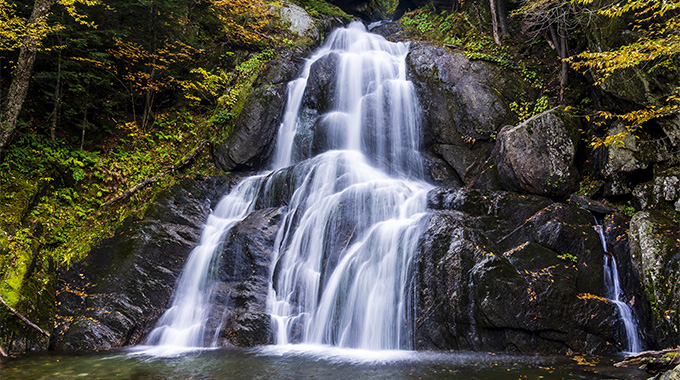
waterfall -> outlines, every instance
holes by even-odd
[[[271,271],[269,306],[278,345],[295,342],[370,349],[411,349],[411,307],[408,296],[409,270],[420,233],[419,220],[425,215],[427,191],[432,187],[422,181],[422,168],[418,151],[420,147],[419,109],[412,83],[406,79],[407,44],[389,42],[379,36],[367,33],[363,24],[353,23],[348,28],[336,30],[324,45],[306,63],[299,78],[289,84],[289,96],[276,150],[275,166],[286,167],[309,148],[297,142],[314,127],[323,129],[331,149],[302,164],[301,182],[292,198],[277,239],[279,249]],[[329,57],[336,59],[333,104],[329,110],[310,123],[300,117],[300,108],[313,64]]]
[[[426,193],[433,187],[424,181],[420,153],[419,109],[413,85],[406,77],[407,44],[389,42],[382,37],[367,32],[363,24],[356,22],[332,33],[322,47],[306,61],[299,78],[289,83],[287,104],[278,135],[271,171],[244,180],[222,199],[206,223],[199,246],[192,251],[178,283],[170,306],[147,339],[147,344],[174,349],[207,346],[214,340],[203,333],[212,299],[214,265],[226,233],[253,210],[256,204],[267,203],[276,197],[283,181],[293,188],[281,221],[271,268],[268,302],[276,344],[305,343],[369,349],[411,349],[412,307],[409,294],[411,265],[422,228],[420,221],[426,214]],[[304,102],[314,64],[325,59],[334,60],[334,93],[325,95],[333,101],[328,110],[306,110]],[[311,140],[318,143],[313,150]]]
[[[247,215],[251,208],[263,176],[255,176],[247,179],[238,184],[235,189],[222,199],[208,218],[201,235],[199,243],[190,253],[175,290],[170,306],[158,321],[156,326],[147,338],[146,344],[159,347],[145,352],[161,355],[169,355],[194,348],[205,347],[204,325],[211,308],[213,280],[210,275],[211,269],[225,235],[228,230]]]
[[[638,335],[637,326],[632,310],[628,304],[622,300],[623,292],[621,288],[620,279],[618,272],[617,263],[615,257],[609,253],[602,225],[598,224],[596,219],[595,229],[599,235],[605,253],[604,262],[604,277],[606,296],[610,301],[616,305],[620,317],[624,325],[627,339],[627,352],[636,353],[642,350]]]

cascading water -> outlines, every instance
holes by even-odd
[[[207,346],[211,340],[203,335],[211,300],[211,265],[228,230],[247,216],[257,202],[274,198],[283,181],[293,187],[276,239],[276,256],[272,264],[268,305],[277,344],[306,343],[370,349],[407,349],[411,347],[411,306],[409,300],[409,270],[420,233],[420,221],[425,214],[427,191],[432,187],[423,181],[420,154],[419,108],[412,83],[406,79],[407,44],[390,42],[379,36],[368,33],[359,22],[333,32],[326,42],[306,63],[299,78],[289,83],[287,104],[282,125],[279,130],[272,172],[246,179],[224,198],[208,220],[199,245],[190,255],[170,306],[148,338],[147,344],[174,348]],[[328,111],[311,118],[302,111],[310,73],[316,61],[335,59],[334,102]],[[316,154],[312,158],[311,141],[315,140],[315,133],[324,135]]]
[[[147,338],[147,345],[159,347],[144,352],[162,355],[169,355],[193,348],[203,347],[207,345],[204,335],[204,326],[211,307],[213,281],[209,275],[215,256],[227,231],[246,216],[250,210],[262,177],[254,176],[243,181],[229,194],[220,201],[214,211],[209,217],[203,230],[198,246],[191,251],[175,290],[171,305],[158,321],[157,325]]]
[[[616,305],[620,318],[624,324],[627,340],[627,351],[633,353],[640,352],[642,348],[639,339],[637,325],[632,310],[628,304],[622,300],[623,294],[620,283],[620,278],[618,272],[617,263],[615,257],[609,253],[602,225],[598,224],[596,219],[595,229],[599,234],[603,248],[605,252],[604,263],[604,277],[606,297]]]
[[[308,147],[295,143],[295,136],[305,136],[313,124],[324,130],[329,148],[338,149],[325,152],[298,166],[300,183],[289,204],[289,209],[277,239],[279,250],[272,272],[269,305],[278,344],[298,342],[371,349],[389,349],[410,348],[409,303],[408,295],[409,269],[419,235],[419,221],[425,213],[428,185],[421,180],[422,170],[419,155],[418,105],[412,83],[406,80],[406,44],[390,43],[380,36],[368,34],[362,24],[356,23],[333,33],[326,44],[307,61],[300,78],[290,84],[284,123],[280,126],[276,158],[276,166],[286,166]],[[333,56],[337,57],[335,77],[336,100],[329,111],[311,122],[300,119],[300,108],[311,68],[317,61]]]

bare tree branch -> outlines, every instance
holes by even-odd
[[[41,334],[49,338],[50,334],[39,327],[30,321],[25,317],[13,308],[6,303],[4,299],[0,296],[0,303],[3,305],[11,312],[23,322],[29,326],[36,330]]]
[[[166,169],[160,173],[137,184],[125,192],[103,204],[102,207],[106,207],[118,201],[128,197],[145,187],[155,182],[159,179],[180,169],[187,165],[191,161],[204,149],[207,144],[207,140],[202,140],[196,147],[194,150],[187,155],[176,165]]]

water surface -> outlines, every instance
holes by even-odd
[[[42,353],[0,360],[0,376],[3,380],[26,379],[36,380],[47,379],[134,379],[138,380],[163,379],[259,379],[263,380],[340,379],[421,379],[477,379],[481,380],[528,379],[647,379],[646,373],[637,370],[616,368],[611,365],[621,358],[586,356],[517,356],[497,354],[463,353],[435,353],[427,352],[350,350],[315,346],[271,346],[249,350],[239,349],[202,350],[173,357],[153,357],[136,354],[131,349],[102,353],[74,354]]]

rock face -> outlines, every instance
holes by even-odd
[[[305,9],[293,3],[284,1],[279,12],[283,21],[289,25],[289,30],[298,35],[301,36],[310,38],[315,41],[320,39],[320,34],[316,27],[314,19],[305,11]]]
[[[637,199],[642,209],[653,209],[663,207],[674,209],[680,213],[680,167],[676,167],[657,174],[652,181],[637,185],[633,191],[633,194]]]
[[[275,240],[281,218],[281,208],[268,208],[253,212],[245,219],[232,228],[224,243],[225,248],[221,255],[218,276],[218,288],[206,335],[212,337],[215,333],[214,327],[218,327],[219,337],[218,344],[249,347],[271,343],[270,315],[266,311],[266,303],[269,287],[269,273]]]
[[[631,242],[626,238],[627,219],[602,203],[574,196],[572,206],[554,201],[575,192],[579,175],[575,165],[579,124],[563,109],[553,109],[520,124],[507,105],[529,90],[521,79],[494,66],[439,47],[414,43],[406,61],[423,108],[424,152],[430,178],[448,186],[434,189],[427,196],[430,213],[418,246],[413,293],[418,319],[413,321],[415,349],[490,350],[517,353],[601,353],[624,350],[625,331],[614,304],[604,298],[604,249],[593,226],[593,216],[576,204],[607,216],[604,221],[609,254],[615,255],[623,273],[634,272],[623,280],[629,299],[645,299],[640,277],[661,311],[677,309],[678,252],[674,234],[670,243],[659,236],[657,227],[670,223],[648,213],[637,214],[631,223]],[[140,343],[166,308],[188,253],[195,246],[210,208],[240,177],[228,176],[200,182],[188,181],[159,197],[142,220],[130,220],[59,279],[58,324],[50,346],[59,350],[98,350]],[[250,346],[271,343],[270,317],[266,312],[269,271],[281,219],[304,164],[275,172],[267,190],[272,197],[260,197],[248,217],[234,226],[226,236],[216,275],[213,309],[206,325],[207,335],[222,345]],[[304,54],[289,54],[269,63],[256,82],[228,138],[212,148],[218,166],[226,171],[262,168],[269,160],[284,107],[286,83],[296,75]],[[309,134],[298,134],[295,145],[308,147],[296,161],[337,146],[331,125],[318,117],[333,107],[335,55],[329,55],[312,65],[300,117]],[[648,202],[674,202],[678,197],[672,173],[664,181],[650,183]],[[636,174],[639,150],[616,157],[610,153],[604,161],[616,173]],[[670,337],[678,319],[669,324],[657,313],[657,323],[666,323],[661,341],[676,345],[678,338]],[[646,327],[651,312],[644,302],[636,302],[635,312]],[[361,221],[348,217],[340,230],[349,231]],[[643,341],[654,342],[655,337],[642,330]],[[338,232],[337,241],[349,241],[350,237]],[[386,34],[397,30],[394,25],[383,28]]]
[[[366,21],[373,21],[383,19],[386,15],[382,15],[377,1],[373,0],[331,0],[329,2],[337,6],[345,12],[358,17]]]
[[[655,380],[680,380],[680,365],[679,365],[674,368],[674,369],[667,371],[652,378],[650,379]]]
[[[83,261],[75,264],[65,273],[59,276],[57,295],[57,321],[50,345],[52,349],[74,351],[108,349],[125,345],[141,343],[143,338],[152,328],[169,303],[176,282],[190,250],[196,245],[206,218],[214,202],[227,192],[238,178],[232,176],[213,178],[202,182],[187,180],[160,195],[150,207],[142,220],[128,220],[116,232],[114,236],[101,242]]]
[[[500,189],[500,185],[494,173],[490,159],[493,146],[492,138],[499,129],[506,125],[513,125],[518,121],[507,104],[532,91],[518,77],[486,62],[468,60],[463,54],[427,44],[417,43],[412,46],[407,58],[408,73],[417,90],[420,103],[423,108],[423,128],[425,155],[430,161],[429,167],[436,168],[441,172],[442,165],[447,165],[464,184],[481,188]],[[436,180],[445,176],[432,169],[429,174]]]
[[[497,168],[504,187],[508,190],[518,191],[551,197],[563,197],[576,190],[579,179],[579,175],[575,165],[575,160],[579,137],[579,121],[560,108],[556,108],[535,116],[516,126],[503,128],[498,135],[494,152]]]
[[[680,227],[668,218],[657,212],[642,211],[635,214],[630,223],[630,240],[632,260],[636,274],[642,279],[648,299],[653,307],[658,338],[664,347],[671,347],[680,343],[680,338],[677,334],[680,323],[680,318],[675,311],[680,307],[680,288],[678,284],[680,273]]]
[[[300,53],[300,57],[295,58],[291,56],[278,59],[268,63],[266,67],[253,86],[253,90],[246,100],[244,105],[226,139],[220,143],[213,145],[212,151],[216,166],[225,171],[257,170],[267,163],[275,145],[275,139],[282,119],[286,98],[287,83],[296,75],[302,63],[301,58],[305,55]]]
[[[487,350],[524,353],[607,352],[623,348],[618,342],[626,342],[623,325],[613,304],[604,298],[603,262],[604,252],[597,234],[592,226],[590,213],[575,207],[553,202],[546,198],[502,192],[483,192],[467,189],[454,190],[440,188],[430,191],[428,202],[433,212],[420,244],[420,254],[416,267],[419,285],[416,291],[418,302],[416,315],[422,316],[416,322],[416,349],[433,349]]]

